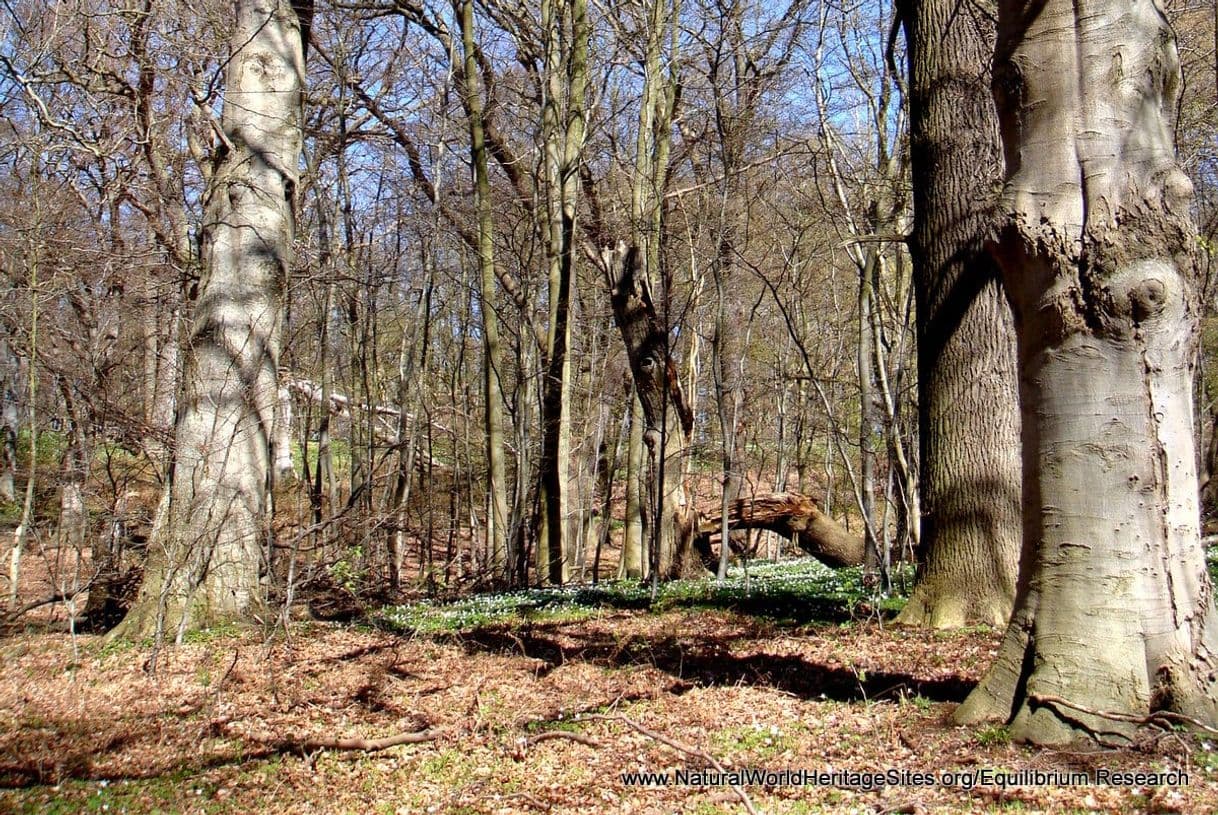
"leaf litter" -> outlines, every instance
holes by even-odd
[[[163,651],[152,674],[147,648],[109,644],[97,637],[26,632],[0,640],[0,812],[515,813],[909,812],[1200,812],[1218,809],[1213,744],[1183,733],[1152,733],[1134,749],[1097,752],[1036,750],[1010,744],[1002,728],[955,728],[947,718],[989,664],[1001,635],[988,629],[946,633],[896,627],[874,618],[843,623],[783,624],[726,609],[687,608],[656,611],[610,608],[576,619],[502,619],[456,631],[400,633],[360,625],[300,622],[267,644],[256,631],[220,630]],[[1184,770],[1188,785],[1129,786],[940,783],[946,780],[1027,771],[1092,774],[1099,770],[1136,772]],[[732,773],[747,770],[839,774],[813,784],[730,783]],[[418,733],[420,741],[375,750],[323,748],[344,739],[367,744]],[[860,786],[861,773],[893,774],[907,785]],[[663,773],[646,784],[626,783],[623,773]]]

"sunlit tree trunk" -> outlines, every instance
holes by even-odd
[[[579,165],[583,148],[585,125],[584,104],[588,73],[587,56],[589,29],[586,0],[548,0],[542,3],[542,23],[546,44],[546,101],[543,112],[547,188],[549,272],[549,330],[547,340],[547,363],[542,402],[543,439],[541,463],[541,492],[545,540],[538,543],[538,571],[554,584],[563,583],[568,573],[571,483],[569,472],[570,446],[570,371],[571,313]]]
[[[1086,738],[1118,742],[1131,738],[1134,724],[1081,709],[1138,717],[1163,709],[1217,724],[1218,635],[1199,526],[1192,401],[1198,307],[1194,294],[1194,232],[1190,219],[1191,185],[1176,162],[1172,128],[1181,79],[1173,35],[1160,5],[1131,0],[1004,0],[1000,8],[994,84],[1008,169],[1002,202],[1007,217],[996,248],[1018,324],[1024,472],[1024,551],[1015,613],[992,669],[955,715],[959,721],[1009,720],[1014,738],[1048,745]]]
[[[268,496],[271,434],[274,426],[281,300],[293,259],[294,209],[302,135],[303,48],[298,10],[308,11],[308,4],[274,0],[238,0],[216,162],[206,194],[202,246],[203,262],[186,360],[184,396],[176,429],[176,455],[165,514],[149,546],[149,558],[140,595],[118,632],[130,637],[172,635],[225,620],[253,621],[261,617],[265,604],[264,552],[269,539]]]
[[[641,578],[644,573],[644,530],[642,510],[644,471],[643,417],[641,404],[632,389],[628,396],[630,407],[630,425],[627,442],[627,467],[625,489],[625,521],[623,535],[623,547],[619,572],[621,577]]]

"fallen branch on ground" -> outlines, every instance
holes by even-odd
[[[728,522],[732,530],[764,529],[786,537],[802,549],[833,568],[858,565],[864,561],[865,547],[864,538],[849,532],[832,518],[821,511],[812,498],[794,493],[771,493],[736,500],[729,505]],[[699,520],[695,532],[695,546],[701,552],[709,552],[711,545],[721,534],[723,517],[719,508],[699,513]]]
[[[563,739],[572,741],[592,747],[598,748],[602,746],[600,742],[595,739],[585,735],[568,731],[547,731],[533,734],[524,740],[528,746],[532,746],[543,741],[558,739]]]
[[[611,715],[593,714],[580,716],[578,720],[583,721],[587,720],[620,721],[643,735],[660,742],[677,751],[703,760],[721,774],[728,773],[721,763],[710,754],[698,748],[680,743],[661,733],[651,730],[627,717],[619,715]],[[729,783],[729,786],[739,799],[747,811],[752,815],[759,815],[749,796],[742,787],[734,783]]]
[[[290,752],[307,753],[325,750],[375,752],[406,744],[416,744],[434,741],[440,736],[442,731],[435,729],[402,733],[375,739],[367,739],[358,737],[336,738],[297,738],[250,734],[235,734],[243,738],[271,748],[279,752]]]

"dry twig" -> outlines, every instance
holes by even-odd
[[[579,733],[558,730],[560,731],[547,731],[534,734],[525,739],[525,743],[529,746],[532,746],[543,741],[558,739],[563,739],[573,741],[588,746],[598,748],[602,746],[600,742],[593,738]]]
[[[358,737],[336,738],[289,738],[248,734],[242,734],[242,738],[267,746],[279,752],[298,752],[304,754],[324,750],[376,752],[400,745],[426,743],[437,739],[441,734],[441,730],[429,729],[427,730],[401,733],[376,739],[367,739]]]
[[[606,715],[594,714],[580,717],[581,720],[620,721],[645,736],[664,744],[677,751],[703,760],[721,774],[726,775],[727,771],[720,762],[710,754],[698,748],[678,742],[663,734],[652,730],[627,717],[620,715]],[[750,815],[760,815],[748,795],[740,785],[729,782],[729,786],[739,799]]]

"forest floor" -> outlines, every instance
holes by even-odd
[[[943,633],[893,626],[889,610],[835,595],[803,599],[761,573],[747,591],[676,591],[651,604],[642,590],[519,594],[445,607],[427,604],[386,611],[358,623],[295,622],[273,634],[222,629],[193,635],[178,647],[106,643],[104,638],[28,629],[0,640],[0,812],[498,813],[937,812],[1208,812],[1218,810],[1218,755],[1210,742],[1179,732],[1148,732],[1135,749],[1096,752],[1031,749],[1012,744],[1002,727],[954,727],[947,718],[990,663],[1000,634],[986,629]],[[1097,774],[1179,771],[1188,775],[1161,785],[1096,783]],[[335,739],[375,739],[421,731],[425,740],[377,750],[336,749]],[[716,763],[725,771],[794,771],[765,783],[709,783]],[[626,774],[657,773],[644,785]],[[1060,783],[1081,772],[1085,781]]]

